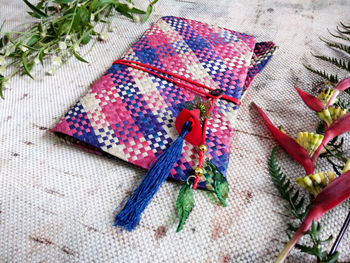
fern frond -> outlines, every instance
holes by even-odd
[[[340,25],[345,29],[349,29],[350,31],[350,25],[346,25],[340,21]]]
[[[295,217],[300,219],[304,217],[306,211],[300,212],[304,205],[305,200],[304,196],[299,199],[299,191],[294,189],[291,185],[291,181],[284,175],[280,168],[275,154],[276,150],[275,146],[272,151],[271,155],[268,161],[268,167],[270,176],[273,183],[283,199],[287,201],[289,205],[288,209]]]
[[[348,31],[344,30],[346,31],[341,30],[337,25],[337,31],[342,34],[349,35],[350,35],[350,31]]]
[[[275,146],[272,151],[271,155],[268,161],[269,174],[275,186],[282,197],[289,203],[289,207],[287,207],[293,216],[298,219],[302,222],[308,213],[311,206],[311,202],[307,205],[304,211],[302,210],[305,200],[302,196],[298,203],[299,195],[299,191],[294,189],[294,187],[290,185],[291,183],[282,172],[278,164],[275,152],[277,151]],[[332,236],[325,240],[321,239],[321,234],[322,228],[320,223],[313,222],[311,227],[307,233],[310,237],[312,241],[312,246],[308,246],[297,244],[296,247],[303,252],[317,257],[317,262],[335,263],[340,253],[338,253],[336,257],[333,256],[329,257],[325,251],[322,251],[322,245],[327,244],[332,240]],[[290,232],[294,232],[299,228],[288,222],[287,236],[288,235],[290,239]]]
[[[341,69],[343,69],[349,72],[350,72],[350,61],[346,61],[342,59],[338,59],[334,57],[329,57],[321,55],[316,55],[312,53],[311,53],[313,56],[317,58],[330,63],[336,66]]]
[[[350,41],[350,37],[347,37],[342,34],[338,31],[337,30],[338,35],[334,34],[328,29],[327,29],[329,34],[335,38],[341,39],[346,41]]]
[[[340,78],[336,75],[326,73],[325,69],[324,71],[323,71],[315,69],[308,65],[305,65],[304,63],[304,67],[313,73],[320,76],[334,84],[338,83],[339,79]]]
[[[350,46],[335,42],[331,42],[321,38],[319,39],[322,41],[328,46],[332,48],[338,49],[347,53],[350,54]]]

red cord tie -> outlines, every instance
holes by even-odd
[[[151,74],[160,78],[164,79],[177,85],[195,92],[207,97],[211,99],[211,104],[209,110],[211,114],[216,100],[221,98],[234,103],[240,107],[241,102],[238,99],[225,95],[224,90],[211,88],[193,80],[174,73],[163,70],[150,65],[134,61],[119,59],[112,64],[119,64],[131,67]],[[175,126],[179,134],[185,122],[191,119],[192,125],[192,130],[186,135],[185,139],[193,145],[198,147],[198,157],[199,155],[198,166],[194,170],[195,176],[190,177],[194,177],[192,189],[196,189],[204,173],[203,164],[205,152],[207,151],[207,147],[205,144],[208,118],[205,118],[203,124],[203,128],[201,128],[200,121],[200,109],[191,110],[185,109],[181,111],[176,119]],[[188,83],[205,89],[210,91],[209,93],[174,79],[178,79]],[[165,74],[174,77],[172,78],[159,74],[159,73]]]
[[[205,85],[188,78],[182,76],[171,72],[166,71],[150,65],[135,61],[119,59],[112,64],[119,64],[131,67],[151,74],[160,78],[162,78],[184,88],[191,90],[195,92],[213,99],[218,97],[210,93],[219,89],[214,89]],[[239,106],[242,104],[240,100],[224,94],[222,94],[221,97],[226,100],[234,103]],[[176,80],[174,78],[184,81],[191,84],[211,91],[212,92],[208,93],[202,90]],[[155,72],[151,70],[159,71],[158,72],[174,77],[173,79]],[[224,92],[222,89],[222,93]]]

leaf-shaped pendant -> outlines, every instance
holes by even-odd
[[[206,161],[207,166],[211,171],[212,175],[213,173],[214,185],[214,190],[218,198],[222,204],[223,206],[227,206],[226,198],[228,197],[229,187],[227,180],[213,163],[207,158]]]
[[[181,188],[176,203],[177,210],[177,214],[179,219],[179,224],[177,228],[176,232],[178,232],[182,230],[185,223],[194,206],[194,199],[193,192],[190,185],[186,184]]]

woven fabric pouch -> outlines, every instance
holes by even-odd
[[[151,66],[147,72],[132,66],[116,62],[67,113],[52,130],[59,136],[77,146],[98,154],[116,157],[143,168],[148,169],[157,156],[170,146],[178,135],[174,123],[180,111],[184,109],[188,101],[192,101],[197,93],[173,82],[174,76],[167,79],[161,76],[167,76],[166,72],[170,72],[212,88],[223,90],[226,97],[240,100],[256,75],[263,69],[273,54],[275,47],[272,42],[263,42],[257,43],[254,37],[226,29],[183,18],[168,16],[159,19],[125,54],[120,61],[132,61]],[[223,97],[216,101],[207,127],[206,142],[208,149],[205,154],[224,176],[228,163],[236,112],[239,106]],[[184,181],[192,174],[198,158],[196,147],[185,141],[182,151],[182,156],[175,164],[167,178]],[[213,179],[203,175],[197,187],[213,190]],[[203,87],[195,87],[204,91]],[[199,94],[204,99],[205,95]],[[181,83],[187,82],[181,79]]]

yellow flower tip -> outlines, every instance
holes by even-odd
[[[313,183],[310,177],[309,176],[305,176],[303,179],[303,182],[307,185],[305,186],[312,187],[313,185]]]
[[[331,183],[335,178],[335,172],[331,171],[328,171],[327,178],[328,176],[328,183]]]
[[[316,113],[319,118],[327,123],[328,126],[330,126],[333,122],[337,120],[341,117],[347,113],[347,110],[339,107],[332,106],[325,109],[324,109],[321,111]]]
[[[326,89],[322,89],[319,93],[317,97],[319,99],[326,105],[333,94],[334,93],[334,89],[330,88],[324,88]]]
[[[322,186],[326,186],[328,184],[327,179],[325,172],[320,172],[319,175],[321,179],[321,183],[320,183]]]
[[[328,171],[328,176],[326,176],[325,172],[320,172],[308,175],[304,177],[298,178],[296,179],[296,183],[297,183],[303,188],[313,195],[315,197],[333,180],[335,179],[335,173],[331,171]]]
[[[324,136],[319,134],[316,134],[308,132],[299,132],[296,139],[296,142],[300,145],[307,151],[310,156],[312,156],[322,142]]]
[[[321,182],[321,178],[320,174],[322,173],[318,173],[311,175],[311,179],[317,183],[318,184],[322,183]]]
[[[348,159],[343,169],[342,173],[344,173],[350,170],[350,159]]]
[[[302,188],[307,189],[308,187],[308,185],[304,182],[304,178],[297,178],[296,181],[296,183],[300,185]]]

